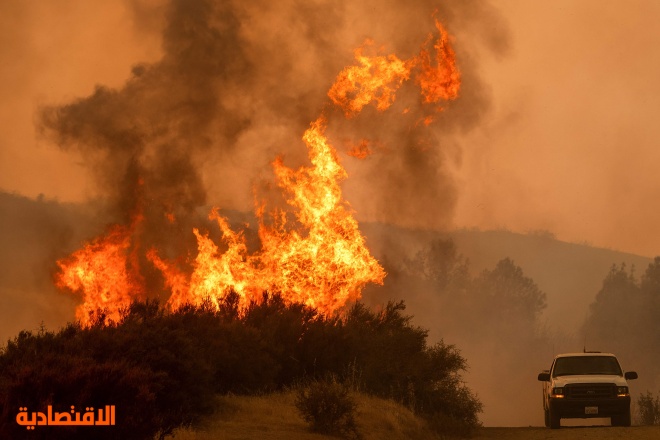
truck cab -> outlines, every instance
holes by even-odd
[[[583,353],[566,353],[555,356],[550,369],[542,372],[538,376],[538,380],[543,382],[543,406],[545,414],[545,426],[554,429],[560,428],[560,419],[565,418],[603,418],[610,417],[612,426],[631,426],[630,397],[628,380],[637,379],[638,375],[633,370],[624,373],[615,355],[609,353],[585,352]]]

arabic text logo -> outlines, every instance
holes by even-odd
[[[47,425],[54,426],[106,426],[115,425],[115,405],[106,405],[103,409],[99,408],[95,414],[93,407],[86,407],[84,414],[75,411],[75,406],[70,406],[71,410],[67,412],[53,412],[52,405],[48,405],[46,413],[42,412],[33,412],[29,416],[27,407],[20,407],[16,419],[18,424],[24,426],[29,430],[34,430],[36,426],[43,426]]]

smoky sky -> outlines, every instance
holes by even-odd
[[[435,128],[417,127],[414,120],[393,116],[375,115],[373,111],[349,123],[337,122],[337,139],[330,139],[340,151],[343,141],[376,138],[379,148],[361,164],[348,157],[341,158],[356,177],[346,184],[346,196],[360,218],[430,228],[449,227],[457,201],[457,189],[450,170],[460,164],[461,151],[454,137],[475,127],[489,110],[490,99],[470,52],[470,44],[477,42],[498,54],[506,51],[507,37],[499,16],[489,5],[482,2],[419,2],[412,5],[405,2],[282,2],[276,8],[268,2],[174,1],[153,6],[140,1],[131,3],[136,27],[158,27],[146,9],[150,7],[161,14],[162,56],[157,62],[134,63],[128,80],[118,88],[97,84],[92,94],[61,104],[40,106],[36,120],[41,137],[78,158],[93,179],[97,193],[109,202],[109,220],[127,222],[137,206],[144,206],[149,231],[163,231],[168,213],[183,219],[206,204],[243,210],[251,209],[253,188],[261,180],[270,178],[270,162],[279,154],[293,167],[305,162],[305,149],[299,138],[304,130],[327,104],[326,92],[343,66],[354,63],[352,51],[370,37],[385,53],[395,53],[403,59],[416,55],[433,30],[433,13],[445,24],[451,33],[454,26],[490,29],[486,37],[478,34],[467,44],[454,40],[463,82],[459,98],[447,105]],[[406,99],[407,89],[402,89],[400,100],[418,105],[419,98]],[[330,131],[341,116],[330,112]]]
[[[659,34],[653,20],[659,13],[656,1],[636,0],[625,6],[591,0],[540,2],[501,0],[497,2],[297,2],[231,2],[189,5],[187,28],[201,33],[185,37],[175,26],[176,4],[162,0],[100,1],[94,4],[75,0],[65,2],[2,2],[0,49],[3,135],[0,139],[0,189],[34,197],[40,194],[68,202],[107,196],[108,182],[121,171],[105,171],[92,166],[92,158],[70,144],[63,150],[52,145],[57,136],[41,136],[44,121],[35,115],[44,107],[59,108],[95,98],[113,100],[140,133],[143,151],[135,158],[142,168],[157,172],[150,164],[189,160],[209,204],[251,210],[253,181],[272,178],[268,162],[281,153],[294,165],[306,160],[300,134],[324,105],[325,93],[340,69],[353,62],[352,50],[368,39],[403,58],[413,54],[432,29],[431,15],[435,10],[452,35],[463,77],[461,95],[436,122],[432,133],[415,133],[436,147],[419,152],[413,138],[388,138],[378,153],[360,163],[349,157],[341,162],[353,174],[344,184],[345,194],[361,220],[379,219],[426,226],[504,228],[520,232],[548,229],[563,240],[588,243],[652,256],[659,246],[652,232],[660,214],[653,204],[660,189],[653,166],[657,161],[657,90]],[[177,81],[197,73],[175,73],[176,61],[213,65],[176,45],[185,38],[210,57],[217,55],[223,73],[193,86]],[[163,105],[163,115],[183,117],[186,101],[205,107],[211,122],[186,114],[185,120],[160,121],[147,106]],[[187,129],[197,131],[188,141],[194,152],[183,157],[171,151],[180,148]],[[209,10],[209,23],[194,26],[194,8]],[[420,170],[413,179],[403,181],[403,173],[414,165]],[[167,139],[177,145],[168,153],[157,152]],[[191,95],[212,89],[205,102]],[[214,34],[226,48],[209,46]],[[352,139],[366,130],[353,129],[344,137]],[[404,195],[418,192],[420,204]],[[341,150],[342,142],[334,135],[332,143]],[[192,190],[196,183],[189,177],[184,179]],[[99,165],[102,150],[94,152]],[[187,197],[196,205],[194,191]],[[115,119],[115,128],[126,129]]]

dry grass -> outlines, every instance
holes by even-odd
[[[307,424],[303,421],[294,405],[295,392],[288,392],[261,396],[228,396],[218,397],[218,411],[203,422],[200,427],[177,429],[172,437],[176,440],[240,440],[255,439],[274,440],[278,439],[297,440],[337,439],[336,438],[310,432]],[[404,407],[393,402],[356,393],[355,398],[358,404],[357,425],[364,440],[386,439],[391,440],[439,439],[429,429],[426,422]]]

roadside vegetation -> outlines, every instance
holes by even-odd
[[[660,396],[654,397],[653,393],[647,390],[646,394],[640,394],[640,395],[637,401],[637,408],[639,415],[639,424],[644,425],[660,425]]]
[[[237,440],[241,439],[300,440],[327,440],[338,439],[336,435],[318,433],[310,430],[309,425],[301,416],[295,404],[297,397],[297,391],[293,389],[274,393],[252,396],[224,395],[216,397],[217,411],[194,426],[183,426],[176,429],[166,440]],[[362,440],[442,440],[447,437],[432,430],[427,420],[417,415],[408,408],[390,399],[384,399],[363,393],[352,391],[350,395],[356,405],[355,419],[357,430]]]
[[[427,331],[412,324],[402,302],[391,302],[376,312],[357,302],[341,316],[325,317],[303,304],[287,304],[277,295],[264,295],[263,300],[239,311],[237,295],[229,294],[218,311],[208,304],[200,306],[186,306],[170,314],[156,302],[135,302],[124,312],[120,322],[110,322],[103,313],[96,314],[93,326],[85,328],[73,323],[58,331],[22,332],[5,346],[0,354],[0,438],[90,438],[90,428],[95,439],[139,438],[163,438],[179,427],[194,426],[218,409],[218,396],[260,396],[297,387],[304,390],[328,378],[348,390],[344,398],[357,391],[367,396],[376,396],[398,402],[423,419],[434,432],[466,435],[477,426],[481,403],[463,382],[461,374],[468,366],[457,348],[443,343],[427,344]],[[56,411],[63,411],[73,404],[77,408],[116,405],[117,425],[102,428],[78,427],[41,427],[29,432],[14,421],[18,407],[27,407],[33,411],[43,411],[49,404]],[[360,436],[359,428],[349,422],[348,429],[339,429],[335,434]],[[349,406],[346,420],[354,419],[359,405]],[[319,429],[310,418],[310,429]],[[298,418],[304,418],[304,402]]]

